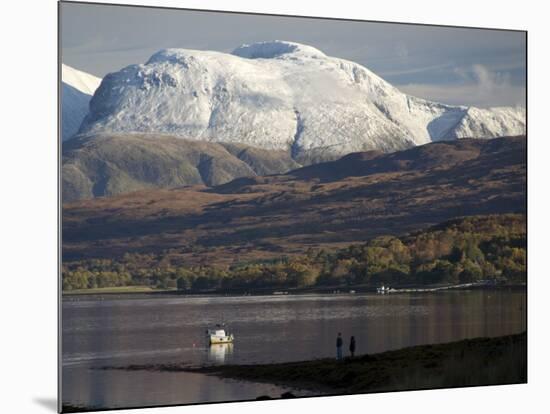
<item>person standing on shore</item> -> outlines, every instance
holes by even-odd
[[[356,345],[355,339],[354,336],[351,336],[349,348],[351,358],[353,358],[355,353]]]
[[[337,360],[341,360],[342,358],[342,350],[343,342],[341,333],[339,331],[336,342],[337,354]]]

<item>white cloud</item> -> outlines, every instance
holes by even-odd
[[[444,63],[442,64],[438,64],[426,66],[416,67],[407,67],[395,69],[385,70],[378,71],[377,74],[384,78],[388,77],[408,75],[414,75],[444,70],[448,69],[452,67],[452,63]]]
[[[450,104],[471,105],[483,107],[494,106],[514,106],[518,105],[525,106],[526,93],[524,86],[512,84],[509,74],[490,71],[487,67],[480,64],[475,64],[466,69],[460,67],[454,70],[460,82],[452,84],[440,85],[413,83],[401,85],[395,85],[402,91],[418,97]]]

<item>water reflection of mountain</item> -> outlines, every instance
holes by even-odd
[[[213,344],[209,346],[208,353],[208,358],[209,362],[218,363],[224,363],[229,356],[233,353],[233,343],[227,343],[225,344]]]

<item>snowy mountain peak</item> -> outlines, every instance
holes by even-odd
[[[99,86],[101,82],[101,79],[82,71],[80,71],[65,64],[62,64],[62,82],[73,87],[83,93],[88,95],[92,95]]]
[[[295,159],[305,162],[334,158],[352,152],[375,149],[388,152],[438,140],[466,137],[490,138],[505,135],[520,135],[525,133],[525,111],[514,108],[480,109],[436,103],[407,95],[359,64],[342,59],[327,56],[313,47],[292,42],[272,41],[240,46],[232,54],[185,49],[165,49],[156,53],[144,64],[132,65],[106,76],[90,102],[90,110],[79,131],[84,134],[133,132],[150,133],[165,133],[189,139],[218,142],[236,142],[260,148],[288,150]]]
[[[244,44],[237,48],[232,53],[233,55],[249,59],[270,59],[283,57],[289,57],[289,55],[317,58],[327,57],[323,52],[313,47],[294,42],[275,40],[271,41],[259,42],[251,44]]]
[[[67,140],[76,134],[83,120],[88,112],[90,99],[101,83],[101,79],[87,73],[78,70],[62,63],[62,88],[61,92],[62,114],[62,140]]]

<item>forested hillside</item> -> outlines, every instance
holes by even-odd
[[[171,256],[169,251],[153,254],[128,253],[119,259],[88,259],[66,262],[63,267],[63,287],[65,291],[91,288],[121,286],[146,286],[198,291],[207,290],[304,288],[318,286],[375,286],[383,283],[395,286],[467,283],[484,279],[492,280],[496,283],[522,283],[526,281],[526,217],[520,214],[475,216],[451,220],[418,232],[398,237],[392,236],[379,236],[363,244],[352,245],[340,250],[311,249],[302,255],[284,256],[267,261],[243,262],[229,266],[187,265],[177,256]]]

